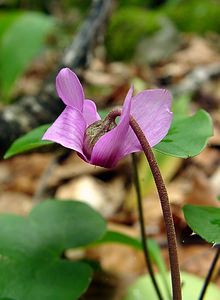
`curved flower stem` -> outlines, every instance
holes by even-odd
[[[172,292],[173,300],[182,300],[181,289],[181,284],[179,266],[177,250],[177,246],[175,230],[172,215],[170,206],[167,191],[163,179],[151,148],[142,130],[134,118],[130,115],[130,125],[138,139],[141,145],[147,159],[156,185],[162,209],[164,222],[165,224],[167,237],[169,256],[171,274],[172,286]],[[115,120],[116,117],[121,115],[121,109],[115,109],[108,114],[106,118],[109,118],[109,120]]]
[[[145,234],[145,229],[143,211],[142,200],[138,175],[137,164],[137,162],[136,157],[134,153],[132,153],[132,158],[133,174],[135,187],[137,196],[137,200],[139,217],[141,236],[143,249],[145,260],[150,276],[151,279],[156,292],[159,300],[163,300],[163,298],[160,290],[155,278],[154,272],[152,266],[147,243],[147,237]]]
[[[134,118],[130,115],[130,124],[140,143],[147,159],[152,172],[157,189],[161,204],[166,229],[168,245],[169,256],[171,273],[172,285],[173,300],[182,300],[181,291],[181,285],[179,267],[177,250],[177,246],[175,230],[171,211],[168,196],[165,185],[158,166],[156,161],[152,150],[145,136],[140,127]]]
[[[203,300],[204,297],[208,286],[209,284],[214,270],[217,262],[220,255],[220,246],[218,246],[217,250],[210,267],[205,280],[203,287],[198,300]]]

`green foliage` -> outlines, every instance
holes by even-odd
[[[23,12],[17,11],[10,11],[10,13],[5,11],[1,11],[0,14],[0,21],[1,19],[0,26],[0,38],[1,40],[2,36],[4,33],[12,24],[22,13]]]
[[[176,98],[174,102],[173,100],[172,107],[172,111],[174,114],[175,118],[186,116],[189,114],[190,110],[191,95],[183,94],[184,95],[180,95],[177,99]]]
[[[78,0],[73,0],[75,1],[71,0],[68,0],[69,4],[69,6],[73,6],[72,5],[79,8],[84,10],[85,9],[91,8],[90,7],[92,1],[90,0],[82,0],[84,1]]]
[[[195,115],[191,116],[179,116],[179,114],[174,118],[170,129],[166,137],[158,144],[153,148],[156,150],[165,154],[177,157],[185,158],[194,156],[198,154],[203,150],[207,143],[208,138],[212,135],[212,121],[208,113],[203,110],[199,110]],[[26,151],[41,147],[45,145],[51,144],[51,142],[45,141],[42,140],[42,137],[49,125],[43,125],[31,131],[27,134],[21,137],[14,142],[7,151],[4,156],[4,158],[8,158]],[[105,114],[104,110],[101,114]]]
[[[126,295],[122,300],[142,300],[144,299],[157,300],[158,298],[154,289],[152,285],[151,279],[149,275],[141,276],[134,284],[132,284],[129,288]],[[182,290],[183,296],[183,300],[198,299],[201,290],[203,285],[203,279],[190,274],[185,272],[181,272],[181,278],[183,283]],[[219,290],[214,284],[210,284],[205,296],[205,300],[219,300]],[[170,300],[170,297],[166,293],[165,289],[162,284],[161,277],[160,279],[160,274],[156,274],[156,279],[161,289],[164,300]],[[170,276],[167,272],[167,281]]]
[[[201,236],[202,238],[211,243],[220,243],[220,208],[203,206],[187,205],[185,205],[183,209],[184,215],[188,225],[190,226],[193,231],[194,232]]]
[[[150,0],[118,0],[118,3],[119,7],[123,7],[136,6],[140,6],[138,7],[142,6],[145,7],[153,1]]]
[[[51,124],[47,124],[40,126],[30,131],[30,132],[15,140],[6,152],[4,156],[4,159],[6,159],[16,155],[19,154],[38,148],[48,145],[53,144],[53,142],[42,140],[42,137]],[[99,115],[100,115],[102,119],[106,116],[109,111],[109,110],[105,109],[107,110],[99,110]]]
[[[47,200],[34,208],[27,218],[14,215],[0,215],[0,252],[1,256],[0,265],[0,297],[4,298],[13,298],[19,300],[71,300],[78,299],[80,295],[84,292],[90,283],[92,272],[91,268],[85,263],[76,261],[72,262],[61,258],[63,251],[69,248],[73,248],[85,246],[98,239],[104,234],[106,229],[105,222],[100,215],[87,205],[76,201],[65,201]]]
[[[33,130],[21,137],[15,140],[9,148],[5,154],[4,157],[6,159],[18,154],[26,152],[33,149],[41,147],[47,145],[52,144],[52,142],[42,140],[42,136],[43,136],[45,132],[51,124],[47,124],[39,127]]]
[[[158,144],[153,148],[165,154],[185,158],[195,156],[201,152],[207,144],[208,138],[212,136],[213,132],[212,126],[212,122],[211,118],[209,114],[203,110],[199,110],[195,115],[191,116],[179,117],[181,116],[174,117],[171,127],[166,137]]]
[[[107,231],[105,235],[100,240],[95,243],[95,245],[99,244],[110,243],[117,243],[131,246],[133,248],[141,250],[142,248],[142,246],[141,241],[135,238],[129,236],[125,234],[114,231]]]
[[[180,30],[187,32],[197,32],[202,34],[209,31],[213,31],[220,32],[220,17],[219,19],[220,11],[220,6],[218,0],[205,0],[201,1],[195,0],[187,1],[184,0],[180,1],[176,1],[176,3],[173,3],[162,8],[161,11],[165,13],[170,17]]]
[[[55,24],[52,18],[41,13],[33,12],[25,12],[15,13],[6,12],[3,14],[4,18],[3,25],[0,26],[0,77],[1,97],[4,101],[8,100],[12,91],[13,85],[18,77],[24,72],[34,57],[40,54],[43,48],[46,37]]]
[[[113,15],[110,21],[107,32],[106,40],[107,54],[110,60],[127,60],[131,59],[133,55],[138,43],[145,37],[151,35],[160,28],[158,17],[154,12],[145,10],[134,6],[135,7],[128,7],[122,8],[116,11]]]

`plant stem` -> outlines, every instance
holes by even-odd
[[[175,230],[171,211],[167,191],[165,185],[158,166],[156,161],[152,150],[145,136],[140,127],[134,118],[130,115],[130,125],[139,140],[144,152],[147,159],[152,172],[157,189],[161,204],[166,230],[168,246],[170,264],[172,284],[172,288],[173,300],[182,300],[181,291],[181,285],[179,267],[177,250],[177,246]]]
[[[161,174],[157,163],[152,150],[142,130],[139,125],[134,118],[130,115],[130,125],[138,139],[141,145],[147,159],[156,185],[160,201],[163,214],[163,217],[166,229],[168,248],[170,265],[172,286],[172,292],[173,300],[182,300],[181,289],[181,284],[179,266],[177,248],[177,244],[175,230],[168,196],[166,188]],[[121,109],[115,109],[109,113],[107,117],[111,120],[115,120],[116,117],[121,115]]]
[[[214,270],[220,254],[220,246],[217,246],[217,250],[212,262],[209,269],[206,277],[205,280],[203,287],[198,300],[202,300],[204,298],[207,288],[209,284]]]
[[[141,235],[143,249],[145,260],[150,276],[153,285],[159,300],[163,300],[163,298],[155,277],[151,262],[150,256],[149,254],[147,241],[147,237],[145,234],[145,230],[144,219],[142,201],[141,193],[140,188],[139,179],[137,167],[137,161],[136,156],[133,152],[132,155],[132,159],[133,173],[134,183],[136,191],[137,197],[138,210]]]

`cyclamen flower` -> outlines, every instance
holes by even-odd
[[[132,97],[133,87],[130,88],[124,102],[118,124],[111,120],[107,117],[102,121],[97,111],[95,103],[91,100],[85,98],[82,86],[75,73],[67,68],[63,68],[58,74],[56,80],[56,88],[58,94],[67,107],[64,110],[44,135],[42,139],[53,141],[76,151],[82,159],[91,164],[108,168],[114,167],[120,159],[131,153],[142,151],[140,143],[129,124],[130,115],[132,115],[141,128],[147,139],[151,147],[160,142],[166,135],[170,127],[172,116],[170,109],[171,105],[171,94],[166,90],[162,89],[146,90]]]

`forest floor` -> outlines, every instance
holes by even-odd
[[[132,184],[132,176],[130,158],[126,158],[115,169],[109,170],[87,165],[73,152],[60,162],[59,157],[62,150],[58,147],[48,151],[43,151],[25,154],[6,160],[0,161],[0,212],[26,215],[34,205],[45,198],[52,197],[85,201],[96,209],[107,219],[109,228],[138,237],[139,233],[139,227],[134,188]],[[185,160],[163,156],[159,163],[167,184],[178,240],[178,248],[181,270],[203,277],[206,275],[214,253],[212,245],[206,243],[196,235],[192,235],[183,217],[182,208],[185,204],[199,204],[219,207],[220,203],[217,199],[220,193],[220,73],[216,76],[207,76],[207,80],[196,86],[190,96],[192,100],[189,104],[190,114],[199,108],[204,108],[211,114],[214,124],[214,134],[204,151],[195,157]],[[98,55],[93,60],[90,67],[83,75],[87,89],[88,96],[92,97],[96,93],[97,105],[101,107],[108,107],[121,104],[131,81],[146,88],[152,87],[168,81],[167,88],[180,86],[191,72],[198,69],[202,66],[204,72],[220,61],[219,49],[215,48],[214,41],[192,35],[183,37],[183,45],[170,58],[151,67],[142,68],[132,64],[115,63],[105,63]],[[123,287],[140,275],[146,272],[144,260],[142,253],[129,247],[115,244],[107,244],[78,253],[68,251],[67,256],[71,258],[77,255],[92,259],[97,259],[108,276],[104,286],[114,287],[118,298]],[[166,237],[159,202],[152,181],[145,167],[145,160],[140,154],[139,161],[140,179],[147,184],[142,187],[146,232],[149,237],[156,240],[161,247],[163,256],[168,265]],[[39,80],[41,73],[39,68],[35,75],[27,79],[24,92],[28,93]],[[220,286],[220,261],[213,280]],[[96,85],[95,91],[88,87]]]

